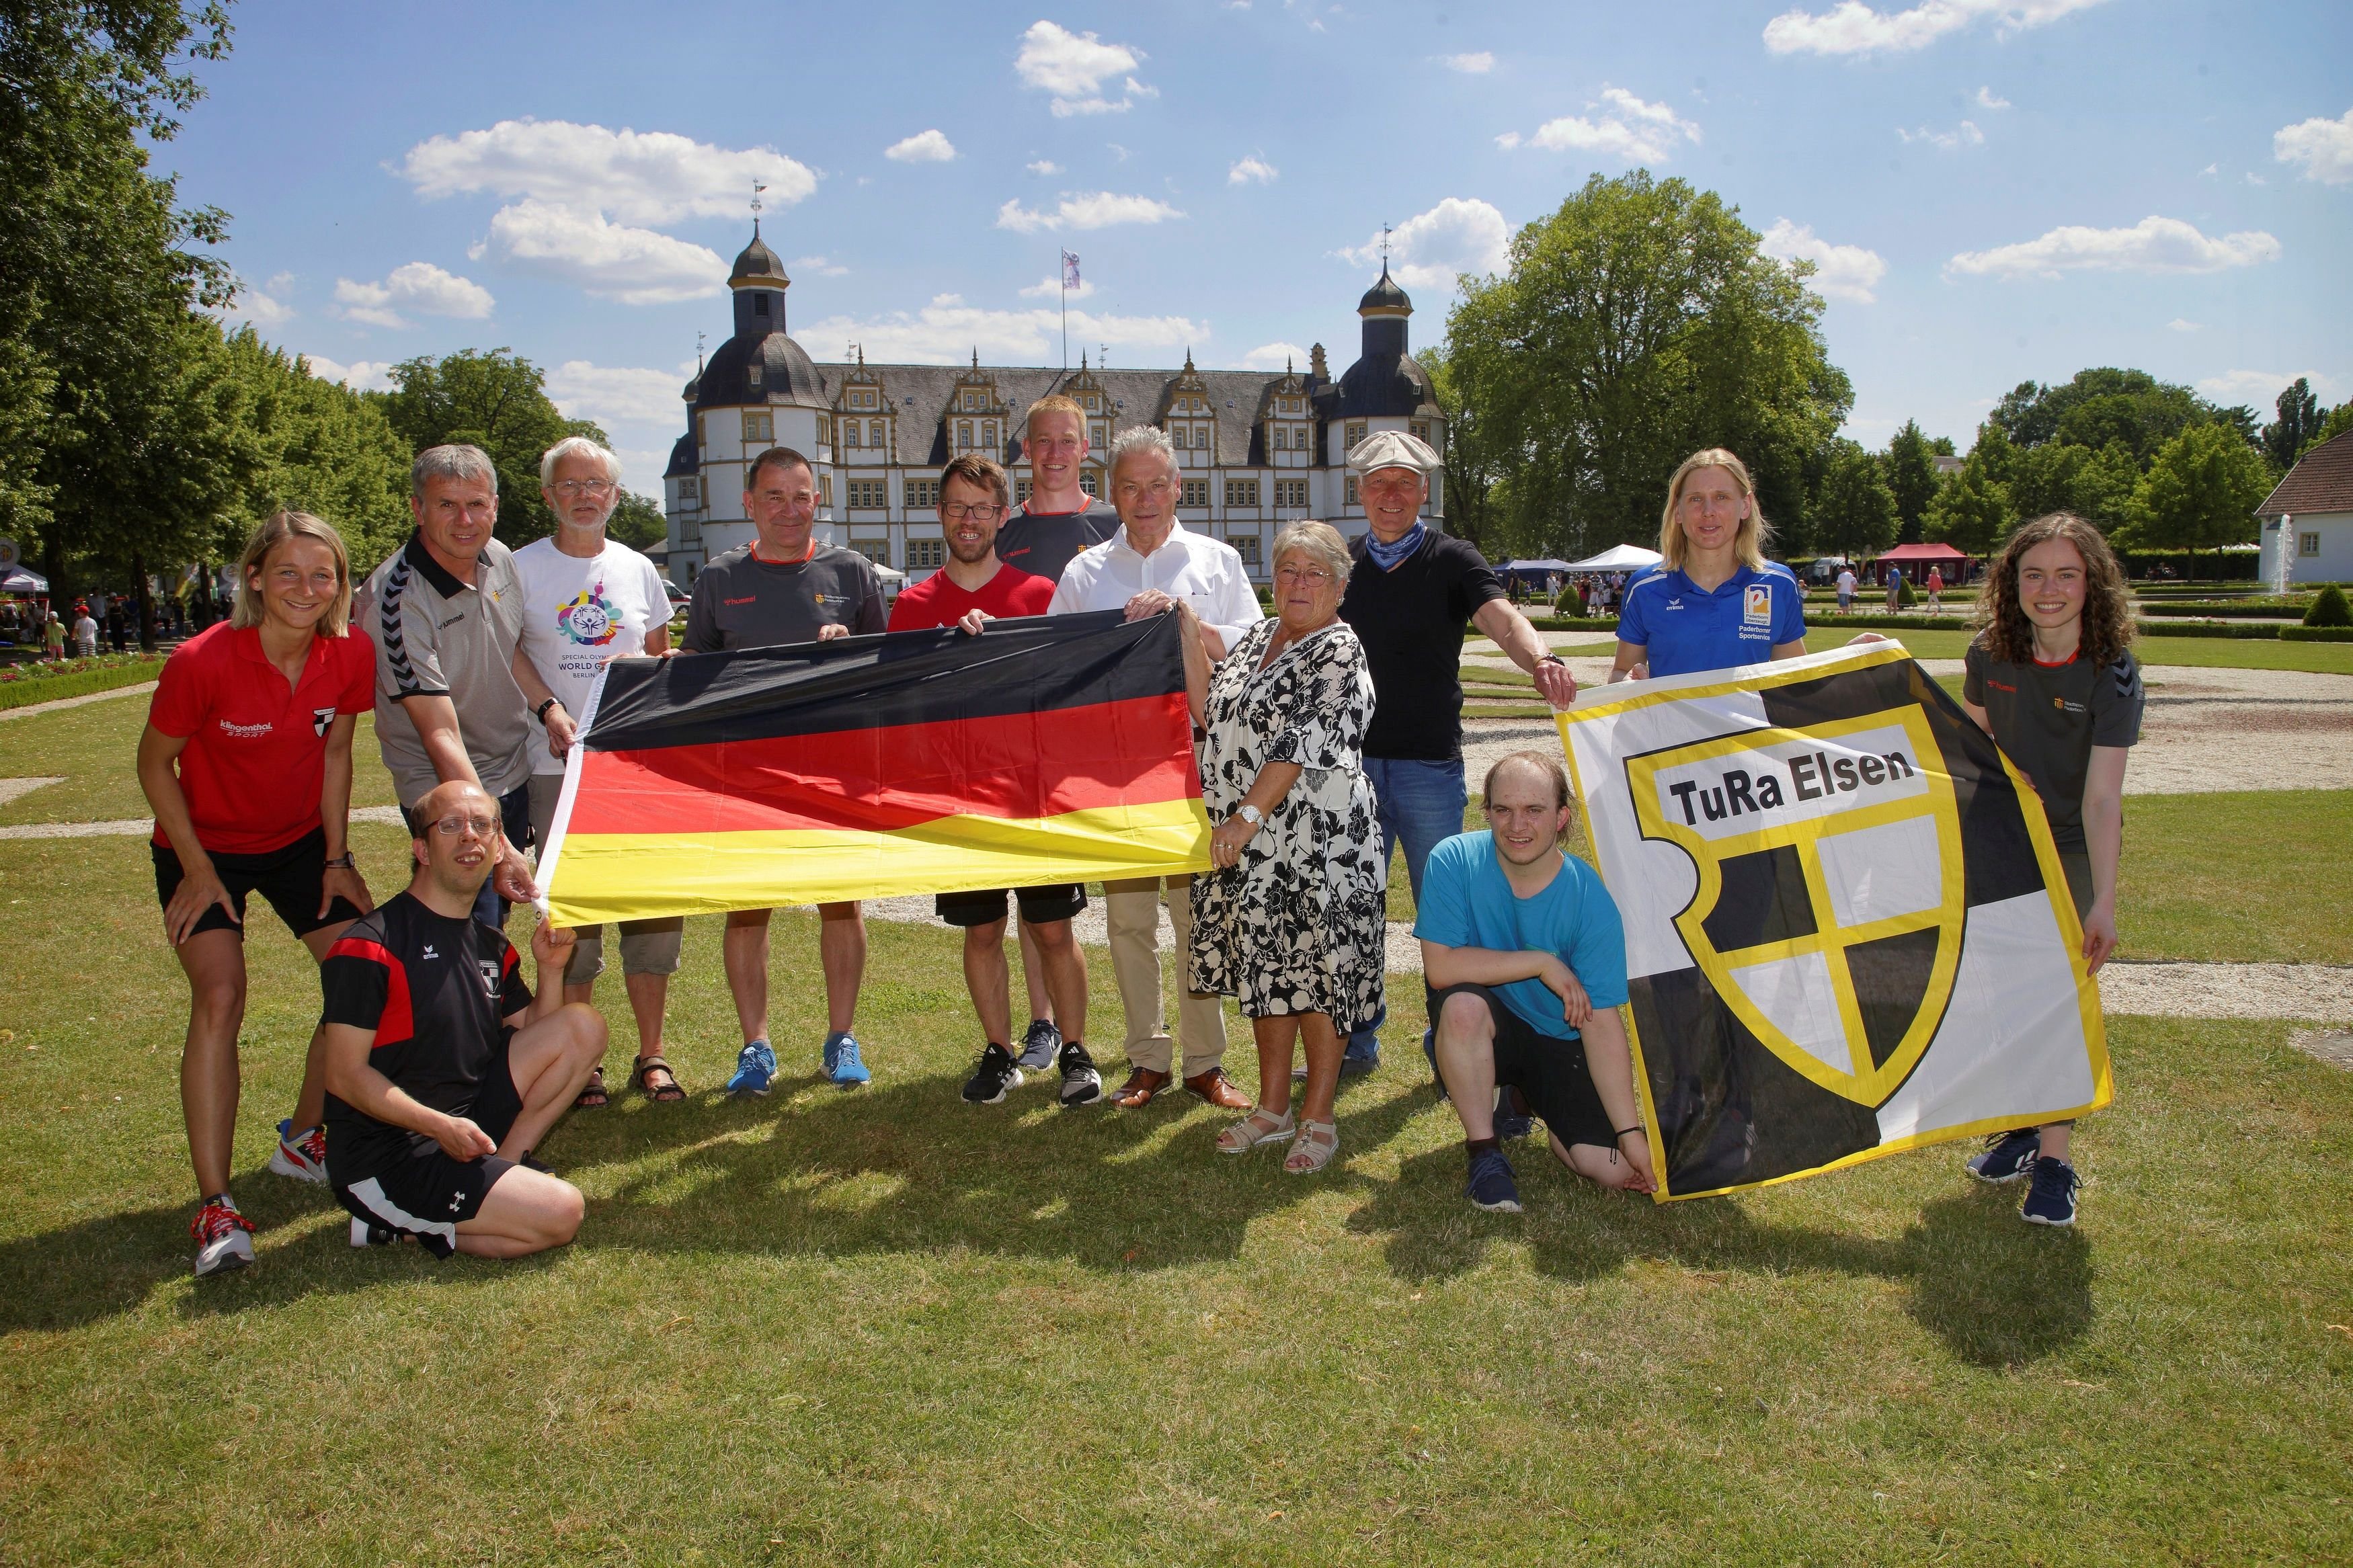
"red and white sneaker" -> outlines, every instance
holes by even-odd
[[[248,1237],[257,1227],[231,1205],[215,1200],[203,1204],[190,1228],[198,1248],[194,1262],[194,1274],[198,1277],[243,1268],[253,1261],[254,1254]]]
[[[314,1127],[298,1140],[293,1139],[290,1119],[284,1119],[278,1124],[280,1136],[277,1150],[270,1158],[268,1167],[272,1173],[308,1183],[326,1184],[329,1180],[326,1163],[326,1146],[322,1126]]]

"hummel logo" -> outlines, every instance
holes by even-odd
[[[421,956],[423,959],[429,960],[435,959],[439,956],[434,947],[428,943],[424,946]]]
[[[449,1213],[458,1213],[461,1208],[465,1199],[465,1194],[461,1192],[455,1194],[448,1205]]]

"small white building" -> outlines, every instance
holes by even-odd
[[[2263,583],[2283,588],[2301,584],[2353,582],[2353,430],[2348,430],[2308,450],[2255,510],[2261,523],[2259,576]]]

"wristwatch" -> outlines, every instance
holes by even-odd
[[[543,723],[550,709],[560,702],[560,698],[553,695],[533,710],[534,720]]]
[[[355,862],[353,855],[348,851],[341,856],[325,859],[322,864],[327,868],[341,868],[351,869],[355,868]]]
[[[1237,808],[1236,815],[1254,828],[1263,822],[1263,815],[1254,805],[1245,802]]]
[[[1566,667],[1566,661],[1557,652],[1549,652],[1546,655],[1541,657],[1537,662],[1542,663],[1551,663]]]

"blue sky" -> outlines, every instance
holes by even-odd
[[[1857,388],[1850,434],[1875,447],[1909,416],[1966,445],[1984,409],[2014,384],[2129,363],[2265,413],[2286,379],[2308,374],[2327,403],[2353,395],[2353,8],[2337,0],[2250,6],[2139,0],[1835,0],[1653,7],[1260,0],[1039,7],[872,4],[725,9],[580,5],[330,6],[239,4],[234,51],[160,161],[181,174],[185,199],[227,208],[247,314],[268,336],[360,385],[413,354],[507,344],[546,367],[557,402],[613,433],[634,488],[653,489],[701,332],[725,335],[724,266],[746,238],[752,179],[767,183],[763,232],[789,263],[791,330],[821,360],[862,342],[871,359],[1059,363],[1057,251],[1079,253],[1087,288],[1071,300],[1071,353],[1106,344],[1113,365],[1270,365],[1319,340],[1345,368],[1384,222],[1425,344],[1441,338],[1454,271],[1501,267],[1507,237],[1584,183],[1639,164],[1720,192],[1777,251],[1819,260],[1830,351]]]

